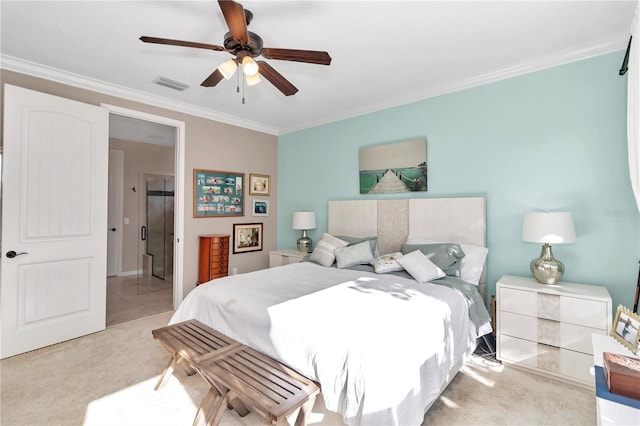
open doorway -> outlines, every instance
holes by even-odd
[[[183,210],[178,203],[180,196],[178,184],[184,156],[181,147],[181,137],[184,133],[183,125],[165,124],[161,117],[154,117],[150,122],[144,113],[142,118],[131,116],[135,112],[128,111],[127,115],[111,112],[110,119],[109,215],[114,217],[107,226],[109,234],[107,292],[107,326],[136,319],[171,310],[180,303],[182,292],[181,273],[181,247],[179,238],[182,227]],[[121,165],[112,166],[112,160]]]

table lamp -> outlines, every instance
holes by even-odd
[[[571,212],[534,212],[524,214],[522,233],[522,241],[531,242],[543,243],[540,257],[531,261],[530,268],[537,281],[543,284],[557,284],[564,271],[564,265],[553,257],[551,246],[550,244],[566,244],[575,242],[575,231]]]
[[[307,230],[314,229],[316,228],[316,218],[314,212],[303,211],[299,212],[294,212],[292,220],[292,229],[302,231],[301,237],[297,241],[297,246],[300,252],[310,252],[312,245],[312,239],[308,237]]]

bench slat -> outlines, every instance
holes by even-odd
[[[262,358],[257,357],[246,351],[239,352],[236,358],[234,358],[238,363],[248,369],[252,370],[266,381],[278,386],[282,389],[286,396],[294,394],[303,389],[303,386],[297,385],[298,381],[292,379],[290,371],[286,371],[284,365],[273,366],[264,362]]]
[[[236,341],[230,338],[225,335],[214,330],[200,323],[190,322],[184,325],[194,333],[198,335],[202,341],[206,343],[212,347],[217,349],[223,347],[236,343]]]

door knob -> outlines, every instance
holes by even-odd
[[[116,231],[116,228],[114,227],[109,229],[114,232]]]
[[[27,252],[23,252],[17,253],[15,251],[11,250],[6,253],[6,257],[9,258],[15,258],[16,256],[28,254]]]

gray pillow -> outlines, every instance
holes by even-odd
[[[348,243],[348,245],[354,245],[360,243],[364,241],[368,241],[370,245],[371,251],[375,257],[376,253],[377,241],[377,236],[363,237],[341,236],[335,236],[338,238]]]
[[[447,275],[451,276],[460,277],[461,275],[460,271],[462,258],[464,258],[465,254],[459,244],[449,243],[436,243],[432,244],[403,244],[400,251],[404,254],[410,253],[416,250],[420,250],[425,255]]]

